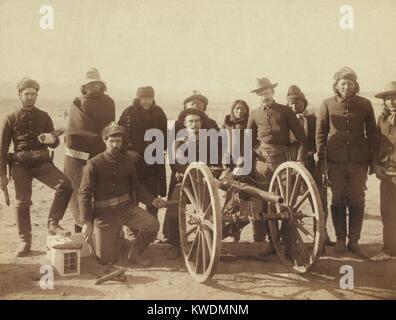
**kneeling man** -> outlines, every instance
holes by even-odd
[[[139,182],[134,164],[124,152],[123,141],[126,137],[124,128],[112,122],[103,131],[103,139],[106,145],[106,150],[88,161],[84,169],[83,176],[78,195],[80,212],[83,223],[83,234],[86,240],[95,231],[95,251],[100,263],[105,264],[114,263],[117,259],[117,250],[120,232],[124,225],[134,230],[138,230],[138,234],[131,247],[129,258],[132,262],[144,266],[151,266],[151,261],[141,256],[143,252],[155,238],[159,228],[159,222],[146,211],[136,205],[139,201],[157,208],[163,207],[165,202],[160,198],[156,198],[146,190]]]

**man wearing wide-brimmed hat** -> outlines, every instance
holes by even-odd
[[[206,122],[207,118],[204,112],[197,108],[186,108],[179,114],[178,119],[183,125],[186,131],[182,138],[175,142],[175,164],[171,165],[173,174],[171,178],[170,188],[168,196],[168,200],[179,200],[181,183],[184,173],[191,162],[198,161],[203,162],[215,166],[221,166],[221,152],[220,147],[214,149],[210,139],[207,144],[206,154],[202,154],[203,150],[200,146],[200,138],[199,131],[207,126]],[[178,209],[178,204],[168,206],[166,211],[163,232],[169,243],[172,246],[169,255],[169,259],[176,259],[180,254],[180,245]],[[217,153],[218,163],[213,163],[209,162],[213,155],[213,152]],[[194,150],[194,154],[188,153]]]
[[[288,156],[290,149],[290,133],[292,132],[301,146],[302,150],[296,161],[304,162],[307,145],[307,141],[305,133],[292,109],[286,106],[279,104],[274,101],[274,89],[278,83],[271,83],[268,78],[264,77],[257,80],[257,87],[250,92],[257,94],[261,100],[261,105],[250,114],[247,126],[247,129],[252,129],[254,150],[253,172],[254,178],[258,187],[267,190],[273,174],[277,167],[282,163],[288,160]],[[269,236],[267,227],[263,220],[257,220],[253,225],[256,230],[255,235],[255,240],[258,241],[264,240],[266,234]],[[274,249],[271,241],[269,241],[263,255],[273,253]],[[261,211],[265,206],[261,201],[255,200],[255,209]]]
[[[365,194],[368,168],[372,158],[377,138],[377,133],[373,108],[369,100],[357,95],[359,91],[359,86],[356,73],[349,67],[344,67],[335,73],[333,87],[336,96],[324,100],[317,115],[316,138],[317,149],[320,162],[324,164],[324,157],[327,153],[328,175],[332,192],[332,198],[331,213],[337,240],[335,251],[342,254],[347,249],[362,258],[368,257],[358,244],[360,237],[364,216]],[[346,210],[347,206],[349,213],[348,233],[347,230],[347,219]],[[346,241],[347,235],[349,241],[346,247]]]
[[[8,183],[7,170],[7,165],[14,180],[16,199],[16,224],[20,240],[20,245],[15,254],[19,257],[26,256],[30,252],[32,241],[30,209],[32,202],[32,182],[35,178],[56,191],[50,210],[47,224],[48,234],[67,236],[71,233],[63,229],[58,223],[63,217],[72,193],[72,188],[70,182],[60,170],[54,166],[48,148],[56,148],[59,144],[59,139],[56,135],[51,117],[45,112],[39,109],[35,105],[40,87],[38,82],[29,78],[24,78],[16,85],[21,105],[17,110],[5,116],[0,133],[0,187],[6,187]],[[14,150],[13,154],[7,154],[12,141]]]
[[[105,148],[101,135],[103,128],[111,122],[115,120],[115,104],[112,98],[105,93],[107,89],[105,82],[102,80],[99,72],[97,68],[92,68],[87,71],[86,76],[81,82],[81,96],[75,98],[68,111],[67,127],[66,130],[64,170],[67,177],[71,180],[73,188],[73,194],[69,206],[72,212],[75,223],[75,231],[80,233],[82,224],[80,220],[78,206],[77,193],[82,177],[83,169],[87,160],[102,152]]]
[[[384,101],[384,109],[377,122],[377,126],[380,137],[379,144],[374,157],[373,164],[376,177],[381,180],[380,185],[380,205],[383,228],[383,252],[379,253],[373,260],[384,260],[396,255],[396,165],[396,80],[387,84],[383,91],[374,96]]]
[[[194,90],[192,94],[193,95],[188,96],[183,102],[183,109],[194,108],[198,109],[204,112],[207,119],[205,121],[205,128],[208,129],[214,129],[219,130],[219,128],[215,120],[209,117],[206,112],[207,108],[209,102],[207,97],[201,94],[198,90]],[[177,119],[175,123],[175,130],[176,134],[179,130],[185,128],[183,122],[178,119]]]

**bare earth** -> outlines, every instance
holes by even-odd
[[[374,263],[357,259],[350,255],[340,256],[334,253],[330,246],[327,250],[326,255],[321,258],[310,274],[298,275],[291,273],[281,264],[276,255],[271,256],[266,259],[259,259],[256,255],[263,244],[251,242],[251,233],[250,226],[246,227],[242,234],[242,241],[238,243],[228,242],[223,243],[222,258],[213,280],[206,284],[195,283],[185,269],[182,260],[167,260],[167,245],[151,245],[146,254],[153,258],[154,266],[147,269],[136,268],[127,264],[125,257],[120,258],[120,266],[127,267],[127,281],[123,283],[111,281],[95,287],[94,282],[98,277],[117,269],[101,266],[92,258],[82,258],[81,276],[69,277],[55,276],[55,289],[42,290],[39,285],[39,280],[44,275],[40,273],[40,266],[48,264],[46,257],[46,218],[53,195],[52,191],[35,180],[33,192],[33,205],[31,210],[33,229],[33,251],[29,257],[23,258],[14,257],[18,239],[12,207],[8,208],[0,200],[0,299],[396,299],[396,260]],[[368,252],[374,254],[381,248],[382,226],[378,210],[379,204],[378,182],[374,177],[370,177],[368,185],[366,216],[361,241]],[[354,271],[354,290],[341,290],[339,283],[342,276],[340,269],[342,265],[351,265]],[[72,216],[68,211],[62,224],[72,230]],[[62,169],[62,150],[57,151],[56,164]],[[14,191],[11,182],[9,189],[13,203]],[[161,223],[165,214],[163,209],[160,214]],[[329,227],[331,235],[334,239],[333,228]]]
[[[326,253],[315,266],[310,274],[300,275],[289,273],[286,267],[281,264],[276,255],[271,256],[264,260],[256,257],[263,244],[252,242],[250,226],[246,227],[242,234],[241,242],[237,243],[227,242],[223,243],[222,257],[213,280],[206,284],[195,283],[184,267],[183,260],[167,260],[167,245],[151,245],[146,254],[153,258],[154,266],[148,269],[138,269],[128,265],[125,257],[120,258],[120,265],[128,268],[127,281],[123,283],[111,281],[95,287],[95,279],[117,269],[100,266],[93,258],[82,258],[81,275],[74,277],[62,277],[56,274],[54,289],[42,290],[38,284],[41,277],[40,266],[49,264],[46,258],[46,220],[54,192],[36,180],[33,189],[33,204],[31,211],[33,230],[33,251],[29,257],[17,259],[14,255],[18,242],[17,234],[12,206],[14,202],[14,191],[13,182],[9,186],[12,204],[10,208],[5,206],[2,195],[0,195],[0,299],[194,299],[396,299],[396,260],[375,263],[361,260],[349,255],[339,256],[329,246]],[[366,197],[366,213],[361,242],[368,253],[373,255],[381,249],[382,241],[382,226],[379,210],[379,184],[375,177],[371,176],[368,182],[368,189]],[[354,268],[354,290],[340,289],[340,267],[347,264]],[[59,108],[48,109],[55,122],[55,126],[64,125],[62,120],[63,110]],[[63,170],[63,144],[56,151],[55,164]],[[72,230],[73,224],[70,212],[66,212],[62,225]],[[334,239],[331,218],[328,222],[330,236]],[[162,224],[164,213],[163,209],[159,215]],[[218,109],[219,114],[224,114],[224,110]],[[217,120],[222,121],[219,115]]]

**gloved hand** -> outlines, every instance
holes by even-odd
[[[50,145],[55,143],[56,141],[56,137],[50,133],[43,133],[38,136],[38,139],[41,144],[45,144]]]
[[[376,165],[378,166],[375,166],[374,170],[375,174],[378,179],[383,180],[387,178],[386,172],[386,168],[382,166]]]
[[[7,186],[9,181],[8,180],[7,176],[5,175],[1,175],[0,178],[0,188],[8,187]]]

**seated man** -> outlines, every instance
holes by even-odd
[[[200,153],[199,142],[200,137],[199,132],[201,128],[207,128],[206,117],[203,111],[195,108],[187,108],[180,113],[178,120],[183,123],[189,135],[181,140],[177,140],[175,146],[176,151],[175,164],[173,167],[175,181],[170,183],[170,188],[168,197],[168,201],[179,200],[180,196],[181,181],[182,181],[184,173],[189,165],[189,163],[181,164],[180,159],[187,156],[189,159],[194,157],[197,161],[209,163],[211,147],[211,141],[209,140],[207,145],[208,147],[206,156]],[[170,259],[175,259],[179,257],[180,253],[180,243],[178,211],[178,204],[174,204],[167,207],[163,232],[167,235],[168,243],[172,245],[169,256]],[[217,163],[211,165],[218,167],[221,162],[220,152],[219,148],[215,148],[215,152],[218,152],[218,158]],[[184,151],[193,150],[195,147],[196,155],[186,155]],[[193,149],[189,148],[186,148],[185,144],[194,144]]]
[[[148,192],[144,188],[139,182],[134,164],[127,155],[122,152],[122,145],[125,138],[125,128],[114,123],[110,123],[103,131],[103,139],[106,145],[106,150],[88,161],[84,169],[83,176],[78,195],[81,218],[83,224],[83,235],[86,240],[93,234],[93,224],[95,228],[95,251],[100,263],[105,264],[114,263],[117,259],[117,250],[120,231],[124,225],[139,231],[137,236],[133,243],[128,257],[132,263],[136,263],[142,266],[151,266],[151,261],[141,256],[143,252],[154,239],[159,229],[159,224],[156,218],[137,206],[137,201],[160,208],[164,206],[164,201],[160,198],[156,198]]]

